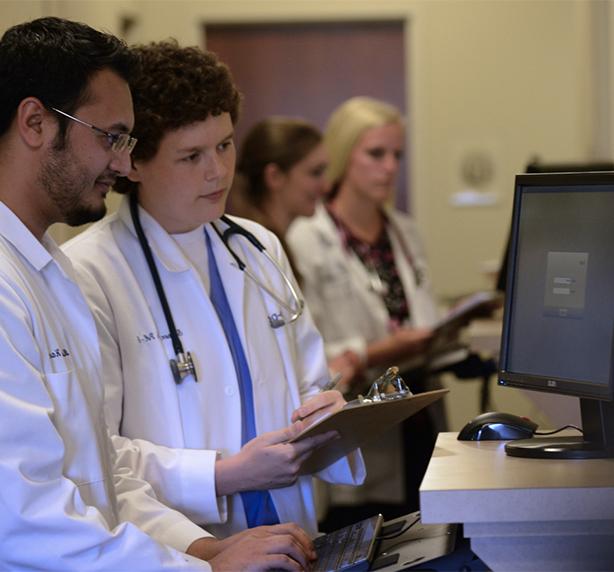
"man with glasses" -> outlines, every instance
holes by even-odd
[[[129,135],[134,122],[128,79],[134,68],[133,58],[121,41],[83,25],[54,18],[45,18],[10,28],[0,40],[0,280],[0,508],[0,570],[225,570],[304,569],[314,552],[306,534],[294,525],[263,527],[219,541],[158,501],[148,484],[134,476],[111,445],[104,422],[101,359],[95,323],[74,277],[73,267],[46,232],[51,223],[64,222],[75,225],[100,219],[105,213],[104,198],[112,184],[130,170],[130,153],[137,141]]]
[[[127,133],[112,133],[81,120],[65,112],[55,108],[51,108],[51,110],[73,121],[91,129],[96,132],[105,136],[109,147],[112,151],[119,153],[125,152],[130,154],[134,148],[138,140]]]

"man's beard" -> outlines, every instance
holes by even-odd
[[[94,180],[92,182],[91,176],[66,145],[63,149],[53,148],[40,172],[40,183],[46,191],[60,217],[57,222],[63,222],[71,226],[77,226],[101,219],[106,213],[106,206],[103,201],[99,206],[88,204],[86,200],[88,193],[93,193]],[[113,175],[108,175],[106,179],[114,179]]]

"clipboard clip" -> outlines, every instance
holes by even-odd
[[[399,374],[399,368],[394,366],[387,369],[387,371],[373,382],[366,396],[358,395],[357,399],[359,403],[366,403],[388,401],[400,399],[413,395],[409,388],[402,378]]]

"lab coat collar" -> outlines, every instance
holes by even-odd
[[[324,242],[331,246],[337,243],[337,229],[334,221],[328,213],[324,203],[321,203],[316,206],[316,211],[312,219],[314,226],[318,231]]]
[[[42,270],[47,264],[53,260],[58,262],[66,274],[72,277],[72,266],[68,260],[48,233],[43,236],[42,242],[38,240],[10,208],[0,201],[0,234],[15,247],[18,252],[38,271]]]
[[[321,203],[317,205],[315,213],[312,220],[315,227],[319,232],[324,242],[330,245],[336,244],[338,240],[338,232],[335,222],[328,212],[324,204]],[[388,225],[398,225],[396,214],[392,208],[387,205],[382,206],[382,213]]]
[[[182,272],[189,271],[193,266],[178,244],[152,216],[139,206],[140,220],[151,249],[154,255],[168,272]],[[212,241],[218,264],[233,264],[234,260],[216,233],[209,224],[206,229]],[[118,216],[134,236],[135,240],[139,241],[131,217],[128,196],[123,196],[118,211]],[[217,221],[218,228],[224,231],[224,225]],[[203,241],[205,237],[203,229]]]
[[[227,246],[220,237],[213,227],[214,224],[219,231],[223,233],[227,227],[225,223],[218,219],[206,225],[206,231],[211,240],[213,251],[220,274],[224,283],[224,288],[229,299],[243,300],[245,283],[245,273],[240,270],[235,260]],[[249,264],[249,260],[248,255],[244,249],[246,245],[247,241],[239,241],[239,245],[235,243],[234,249],[244,263]]]
[[[164,229],[149,213],[139,206],[140,221],[152,251],[154,255],[160,262],[168,272],[184,272],[190,270],[191,264],[179,246]],[[131,216],[128,196],[123,196],[118,211],[118,216],[129,230],[134,236],[135,240],[138,240]]]

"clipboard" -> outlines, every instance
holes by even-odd
[[[433,336],[427,349],[428,361],[442,361],[446,361],[445,354],[452,354],[464,345],[459,343],[458,338],[459,332],[473,320],[477,318],[489,316],[502,305],[503,297],[499,292],[489,291],[482,291],[474,294],[463,301],[453,308],[433,326]]]
[[[466,299],[450,310],[446,316],[445,316],[434,325],[434,333],[435,337],[445,335],[449,335],[461,329],[469,324],[469,322],[476,318],[488,315],[501,306],[503,299],[501,293],[493,291],[482,291],[474,294]]]
[[[378,437],[390,428],[416,413],[425,407],[441,399],[450,390],[446,389],[439,389],[396,399],[362,403],[354,401],[348,403],[341,409],[320,418],[289,442],[294,442],[329,431],[335,430],[339,433],[340,437],[315,450],[311,456],[303,463],[300,474],[310,474],[318,472],[368,442]]]

